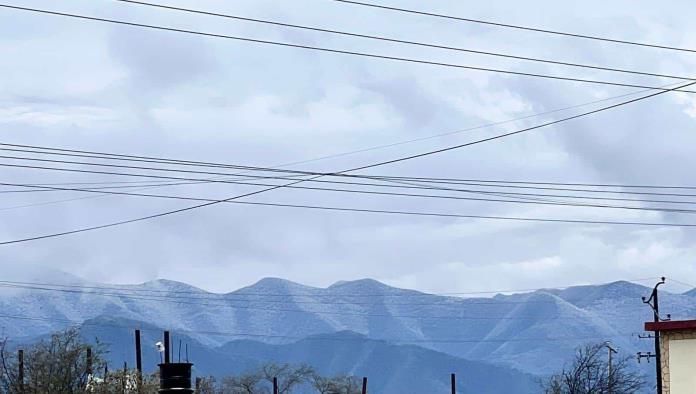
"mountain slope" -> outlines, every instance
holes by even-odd
[[[266,362],[312,365],[321,375],[330,376],[344,374],[368,377],[370,392],[389,394],[412,392],[448,392],[450,373],[456,373],[459,392],[466,393],[483,392],[492,394],[513,392],[522,394],[536,392],[539,388],[534,377],[512,369],[483,362],[471,361],[416,346],[392,344],[384,341],[371,340],[363,335],[347,331],[310,337],[288,344],[270,344],[247,340],[235,340],[216,348],[205,345],[184,334],[172,333],[173,361],[179,360],[179,340],[182,344],[181,359],[185,361],[188,347],[188,359],[194,363],[194,374],[198,376],[223,376],[243,373],[253,369]],[[133,330],[124,327],[138,326],[142,330],[143,364],[145,371],[154,371],[161,359],[153,344],[161,340],[162,330],[153,324],[109,317],[100,317],[86,321],[80,328],[81,334],[88,341],[98,340],[109,348],[108,360],[110,369],[121,368],[126,361],[132,369],[135,357]]]
[[[563,290],[541,290],[532,293],[469,299],[439,296],[391,287],[373,280],[341,282],[325,288],[310,287],[280,279],[268,279],[227,294],[215,294],[178,282],[159,280],[138,285],[118,286],[129,291],[125,296],[122,290],[90,289],[86,292],[3,289],[0,293],[0,306],[6,315],[49,320],[18,320],[0,315],[0,322],[10,337],[41,335],[65,326],[67,320],[80,322],[100,315],[149,322],[169,329],[189,332],[192,339],[210,347],[218,346],[232,339],[252,339],[273,344],[289,343],[306,337],[348,330],[362,334],[369,338],[399,343],[416,343],[420,346],[468,359],[502,364],[527,372],[543,374],[556,370],[568,359],[576,346],[589,342],[612,341],[627,355],[649,347],[630,334],[642,331],[643,322],[651,319],[650,310],[641,303],[640,296],[649,294],[651,289],[625,282],[596,286],[573,287]],[[688,318],[696,315],[696,304],[693,297],[663,292],[660,300],[663,311],[672,313],[674,318]],[[238,335],[214,335],[216,331]]]

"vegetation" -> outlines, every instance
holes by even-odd
[[[106,371],[106,347],[97,341],[95,346],[82,340],[79,330],[73,328],[52,335],[49,339],[45,339],[25,348],[23,357],[24,377],[20,380],[19,371],[20,361],[16,350],[10,349],[7,339],[0,342],[0,394],[43,394],[47,393],[66,394],[124,394],[128,393],[156,394],[160,381],[156,374],[139,377],[136,371],[125,369]],[[313,391],[319,394],[361,394],[361,386],[358,378],[351,376],[322,377],[309,365],[297,365],[266,363],[255,369],[237,376],[228,376],[217,380],[211,377],[200,379],[198,394],[266,394],[272,392],[273,379],[277,378],[279,394],[291,394],[298,391],[307,392]]]
[[[307,365],[294,366],[289,364],[266,363],[258,368],[241,375],[224,377],[218,383],[213,377],[202,379],[199,384],[199,394],[266,394],[272,392],[273,378],[277,379],[279,394],[290,394],[300,390],[305,393],[312,389],[319,394],[361,394],[360,380],[353,376],[340,375],[333,377],[324,377],[316,373],[313,368]]]
[[[575,356],[571,363],[558,373],[552,376],[542,384],[545,394],[632,394],[641,391],[645,386],[645,382],[642,376],[630,368],[628,357],[613,361],[610,368],[604,344],[586,345],[576,350]]]

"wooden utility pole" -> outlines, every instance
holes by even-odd
[[[656,390],[657,394],[662,394],[662,389],[663,381],[662,383],[661,364],[660,341],[660,335],[659,331],[655,331],[654,336],[654,342],[656,377]],[[660,282],[655,285],[649,298],[642,297],[643,303],[647,304],[652,308],[654,317],[654,322],[658,322],[662,320],[659,314],[658,287],[665,283],[665,277],[662,277]]]
[[[93,374],[93,363],[92,348],[87,346],[86,351],[86,372],[88,376]]]
[[[137,392],[141,394],[142,388],[142,366],[141,343],[141,333],[139,329],[136,329],[134,334],[135,338],[136,368],[136,378]]]
[[[457,391],[456,386],[456,376],[453,372],[451,375],[451,394],[456,394]]]
[[[24,352],[21,348],[18,351],[18,384],[20,393],[24,393],[25,391],[24,378]]]
[[[278,394],[278,384],[277,377],[273,377],[273,394]]]
[[[367,377],[363,377],[362,382],[362,394],[367,394]]]

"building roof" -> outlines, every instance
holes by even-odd
[[[645,331],[662,331],[685,330],[696,330],[696,320],[680,320],[678,321],[647,322],[645,324]]]

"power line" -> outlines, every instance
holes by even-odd
[[[695,214],[696,210],[690,209],[671,208],[661,207],[640,207],[620,205],[593,204],[583,203],[541,201],[511,200],[475,197],[449,196],[422,194],[375,191],[347,189],[298,186],[288,186],[288,188],[310,190],[375,195],[440,199],[467,201],[544,205],[589,208],[617,209],[674,213]],[[38,186],[30,184],[24,184],[0,182],[0,185],[7,186],[32,188],[36,187],[47,190],[62,191],[68,191],[143,197],[148,197],[183,200],[194,201],[217,201],[214,199],[210,199],[185,196],[178,196],[155,194],[136,193],[112,191],[77,188],[71,188],[44,186]],[[235,184],[242,185],[265,186],[265,187],[276,186],[271,184],[262,183],[240,182],[235,182]],[[466,190],[468,193],[477,193],[473,191]],[[0,208],[0,210],[6,210],[6,208]],[[466,191],[458,189],[453,190]]]
[[[604,201],[622,201],[640,203],[663,203],[672,204],[695,205],[696,201],[664,200],[602,197],[555,194],[508,192],[494,192],[477,189],[465,189],[439,188],[424,186],[408,186],[354,182],[328,181],[317,180],[313,182],[320,182],[388,188],[421,189],[437,191],[452,191],[484,195],[490,195],[504,197],[528,196],[539,197],[567,198],[579,200]],[[471,198],[436,194],[424,194],[393,192],[389,192],[355,189],[345,189],[322,187],[290,186],[289,189],[295,189],[380,195],[459,200],[524,203],[537,203],[557,205],[569,205],[574,203],[560,202],[552,200],[514,200],[510,201],[491,199]],[[83,188],[70,188],[51,186],[43,186],[39,184],[23,184],[4,182],[0,182],[0,185],[22,188],[30,188],[25,192],[36,192],[67,191],[95,193],[101,190],[140,187],[138,186],[115,186]],[[4,207],[0,207],[0,211],[28,207],[80,200],[85,198],[74,198]],[[229,184],[248,186],[272,186],[272,184],[243,181],[235,181],[227,180],[218,182]],[[181,182],[165,184],[155,184],[154,187],[188,184],[199,184],[206,181],[199,182]],[[122,173],[109,173],[130,176],[140,176],[140,174]],[[58,171],[63,169],[51,167],[30,167],[40,169],[50,168]],[[4,193],[13,192],[19,192],[23,190],[0,191]],[[665,207],[655,207],[648,210],[659,210]],[[606,208],[622,208],[625,206],[610,206]],[[139,196],[135,193],[129,194],[125,193],[121,195],[128,195]],[[119,195],[118,193],[102,193],[106,194]],[[592,206],[579,204],[578,206]],[[0,162],[0,167],[5,165]]]
[[[475,182],[499,184],[513,184],[536,185],[550,185],[573,186],[600,187],[626,188],[669,189],[687,189],[696,190],[696,186],[670,185],[653,185],[617,184],[579,183],[536,181],[502,180],[463,179],[461,178],[444,178],[422,177],[410,177],[388,176],[374,176],[383,179],[400,179],[425,182],[445,183],[448,182],[457,183],[466,182]]]
[[[282,170],[271,168],[242,166],[236,165],[212,164],[204,162],[194,163],[187,161],[176,163],[174,159],[159,159],[151,160],[133,159],[121,157],[109,157],[110,153],[99,153],[99,155],[83,155],[68,153],[45,152],[17,149],[0,148],[0,151],[4,150],[36,154],[83,157],[135,162],[147,162],[206,167],[243,168],[247,171],[290,173],[295,175],[286,177],[235,174],[207,171],[185,170],[172,168],[132,166],[104,163],[43,159],[29,157],[7,156],[0,155],[0,158],[16,160],[39,161],[55,163],[135,169],[155,171],[193,173],[199,174],[241,177],[253,179],[291,179],[295,176],[308,175],[340,176],[386,182],[396,182],[412,181],[418,184],[405,184],[415,188],[426,188],[434,190],[455,191],[461,191],[461,189],[456,189],[422,185],[423,184],[440,184],[493,187],[498,188],[515,188],[596,193],[628,194],[689,197],[696,197],[696,194],[628,191],[602,190],[528,186],[519,185],[577,185],[585,187],[610,187],[658,189],[685,189],[696,190],[694,186],[661,186],[569,183],[552,182],[512,181],[469,179],[413,177],[374,175],[363,175],[302,171]],[[230,181],[210,179],[172,177],[166,176],[161,177],[148,175],[132,175],[121,173],[97,172],[112,175],[123,175],[182,180],[191,180],[190,183],[183,182],[176,185],[207,183],[240,183]],[[311,182],[334,183],[382,187],[388,187],[387,185],[334,181],[316,180]],[[523,194],[521,193],[501,192],[498,194]],[[57,149],[41,147],[40,149],[53,150]],[[122,186],[122,188],[129,188],[134,186]]]
[[[676,91],[686,93],[696,93],[696,91],[679,89],[670,89],[652,86],[578,78],[523,72],[450,63],[372,53],[353,51],[284,42],[205,32],[147,24],[75,14],[9,5],[0,3],[0,7],[49,15],[66,17],[128,26],[189,34],[201,36],[229,39],[239,41],[324,52],[337,54],[350,55],[378,59],[453,68],[530,77],[612,86],[627,87],[656,90],[663,92],[671,92]]]
[[[79,294],[109,298],[115,298],[121,300],[137,300],[189,305],[217,307],[225,309],[242,310],[254,310],[275,312],[290,313],[313,314],[335,316],[355,316],[366,317],[395,318],[422,320],[535,320],[539,318],[538,316],[531,317],[519,316],[514,317],[506,316],[491,316],[437,315],[433,316],[424,314],[406,315],[380,313],[335,311],[288,308],[268,307],[248,305],[235,305],[230,303],[210,302],[196,302],[182,298],[173,299],[167,296],[147,296],[120,294],[101,292],[88,292],[81,290],[48,288],[40,287],[33,287],[32,290]],[[19,286],[15,286],[12,288],[19,288]]]
[[[476,290],[453,292],[429,293],[412,290],[407,290],[395,288],[399,293],[388,292],[374,293],[347,293],[340,290],[334,294],[322,294],[293,292],[291,296],[324,297],[328,296],[353,297],[427,297],[433,296],[448,297],[467,295],[497,294],[510,293],[521,293],[545,290],[564,290],[576,287],[599,286],[606,286],[615,282],[585,283],[558,286],[549,286],[534,288],[496,289],[483,291]],[[240,296],[270,296],[287,297],[288,293],[251,292],[241,289],[228,293],[212,293],[205,290],[155,289],[124,287],[133,285],[112,286],[102,285],[98,286],[90,285],[76,285],[56,283],[17,281],[0,280],[0,284],[7,284],[47,286],[70,288],[95,289],[102,290],[124,290],[134,292],[159,293],[186,294],[198,294],[205,293],[223,296],[229,295]],[[624,279],[628,282],[638,282],[653,281],[657,277],[649,277],[645,278]],[[328,291],[328,288],[312,288],[317,291]]]
[[[494,299],[466,298],[425,294],[418,297],[438,298],[437,300],[426,302],[380,302],[342,301],[324,300],[328,298],[352,298],[343,294],[273,294],[257,293],[254,300],[238,296],[248,296],[248,294],[217,294],[201,292],[189,292],[185,295],[170,295],[165,291],[153,294],[148,293],[146,289],[126,289],[108,290],[114,288],[106,287],[73,285],[69,286],[61,286],[53,284],[46,284],[42,286],[35,284],[28,285],[15,282],[1,281],[0,287],[17,289],[92,294],[120,296],[140,296],[143,291],[145,296],[155,299],[166,299],[191,301],[196,300],[242,303],[247,302],[255,304],[285,304],[290,303],[299,304],[339,305],[362,306],[430,306],[437,305],[445,307],[460,306],[487,305],[502,306],[512,304],[542,304],[555,303],[555,301],[541,301],[537,300],[515,301]],[[228,304],[205,304],[224,306]],[[288,297],[293,297],[292,301],[288,301]],[[389,299],[388,293],[384,298]]]
[[[366,169],[427,156],[495,140],[541,128],[616,108],[666,93],[665,90],[590,111],[506,133],[457,145],[395,159],[335,172],[338,174]],[[63,236],[117,226],[157,218],[213,205],[278,189],[287,186],[291,186],[309,180],[320,178],[325,175],[318,175],[313,177],[295,181],[273,187],[235,196],[222,200],[208,202],[201,204],[120,221],[72,230],[29,237],[0,242],[0,245],[5,245]],[[539,219],[527,218],[516,218],[487,216],[486,219],[535,221]],[[692,82],[670,89],[674,90],[690,86],[696,83]],[[564,223],[581,223],[590,221],[573,220],[573,221],[563,220]],[[692,225],[685,225],[671,223],[665,226],[678,226],[691,227]],[[467,218],[483,218],[483,215],[466,215]],[[632,222],[622,222],[627,225]],[[654,223],[649,226],[659,225]],[[560,223],[561,221],[552,220]],[[361,210],[352,210],[356,212]]]
[[[656,203],[677,204],[696,205],[696,201],[674,200],[660,200],[637,198],[625,198],[603,197],[563,194],[526,193],[514,192],[490,192],[486,190],[446,189],[424,186],[414,186],[352,182],[315,180],[318,182],[387,188],[420,189],[439,191],[457,191],[480,194],[502,196],[518,196],[516,195],[539,197],[567,198],[572,199],[600,201],[620,201],[642,203]],[[209,182],[204,179],[198,181],[163,183],[154,183],[125,186],[109,186],[93,187],[71,188],[51,187],[46,184],[34,183],[30,184],[0,183],[18,188],[29,188],[29,190],[0,190],[1,194],[16,193],[32,193],[41,192],[72,191],[81,192],[85,191],[106,190],[143,187],[143,188],[185,185],[196,185]],[[328,191],[340,191],[361,193],[363,190],[347,189],[339,189],[314,187],[292,186],[289,189],[302,189]],[[55,200],[23,205],[17,207],[28,207],[80,200],[85,198],[70,198],[72,199]],[[218,182],[238,185],[271,186],[268,184],[262,184],[243,181],[233,181],[227,180]],[[436,198],[451,198],[447,196],[435,195],[425,195],[422,197]],[[128,173],[112,173],[128,176],[141,175]],[[421,197],[421,194],[407,194],[405,196]],[[388,195],[400,195],[403,193],[384,193]],[[14,209],[15,207],[4,207],[0,210]],[[51,168],[60,171],[60,168]],[[0,167],[5,165],[0,162]],[[54,182],[53,185],[61,185]],[[36,167],[37,170],[43,167]],[[367,194],[372,193],[367,190]],[[268,177],[276,179],[276,177]]]
[[[664,45],[645,43],[635,41],[615,39],[604,37],[574,33],[558,31],[504,23],[455,16],[414,10],[352,0],[332,0],[337,2],[362,6],[386,10],[446,19],[500,27],[537,32],[563,36],[607,42],[660,49],[688,52],[694,53],[696,50],[692,49]]]
[[[319,310],[271,308],[256,306],[249,304],[266,304],[270,302],[262,300],[233,300],[219,296],[215,298],[205,298],[186,296],[173,296],[169,294],[159,295],[146,294],[146,295],[110,292],[106,289],[93,286],[89,288],[77,286],[62,286],[70,288],[57,288],[58,286],[49,287],[34,285],[19,284],[19,282],[2,281],[0,287],[24,289],[28,290],[78,294],[118,299],[152,301],[172,303],[247,310],[260,310],[277,312],[306,313],[346,316],[381,317],[418,319],[491,320],[515,320],[538,319],[538,316],[531,317],[519,316],[512,317],[508,316],[467,316],[461,315],[457,316],[451,315],[442,316],[414,315],[381,314],[357,312],[353,313]],[[438,303],[439,306],[456,308],[472,305],[464,299],[458,299],[456,304],[449,305]],[[391,306],[396,305],[391,303],[379,304],[373,303],[367,304],[363,303],[360,305],[387,305]],[[281,303],[302,303],[298,301],[289,301],[285,298]],[[336,303],[334,304],[357,306],[357,303]],[[504,306],[506,301],[501,301],[496,306]],[[333,305],[333,302],[323,302],[324,305]],[[247,305],[234,305],[230,303],[241,303]],[[199,301],[212,301],[216,302],[196,302]],[[452,297],[445,300],[454,300]],[[414,306],[414,304],[401,304]],[[285,296],[294,296],[289,294]]]
[[[145,156],[128,155],[80,150],[53,148],[40,146],[4,143],[0,143],[0,146],[49,150],[54,151],[106,156],[127,158],[132,159],[144,159],[149,162],[164,162],[185,165],[195,165],[252,170],[264,170],[275,171],[283,167],[302,164],[359,153],[416,142],[442,137],[494,126],[568,110],[586,106],[643,93],[650,90],[639,91],[561,108],[497,122],[490,123],[463,129],[407,140],[400,141],[388,144],[374,146],[366,148],[299,161],[292,162],[269,168],[235,165],[206,162]],[[315,175],[319,173],[290,171],[285,170],[284,172],[302,173]],[[333,176],[340,176],[359,177],[359,175],[337,174]],[[399,177],[374,176],[372,178],[397,178]],[[442,180],[447,178],[426,178],[430,179]],[[672,87],[677,85],[665,85],[664,87]],[[412,179],[423,180],[424,178],[410,178]],[[635,186],[620,185],[623,187],[633,187]],[[499,182],[497,181],[480,181],[483,182]],[[326,182],[318,180],[314,182]],[[236,176],[242,175],[234,174]]]
[[[509,342],[544,341],[572,341],[598,339],[606,339],[606,336],[598,337],[548,337],[526,338],[493,339],[489,338],[485,339],[468,340],[456,339],[433,339],[427,340],[388,338],[373,338],[367,337],[366,340],[380,341],[386,341],[400,343],[485,343],[490,342],[494,343]],[[366,339],[359,338],[325,336],[327,335],[336,334],[332,332],[322,333],[307,337],[266,334],[245,333],[224,331],[192,330],[173,328],[169,330],[180,333],[232,337],[238,336],[243,337],[273,338],[278,339],[318,341],[361,341]],[[20,320],[54,322],[68,324],[78,326],[100,326],[116,328],[122,328],[131,330],[138,329],[144,331],[158,332],[162,329],[145,327],[141,325],[128,326],[90,321],[85,321],[81,322],[67,319],[47,318],[4,314],[0,314],[0,318]],[[621,336],[632,335],[632,333],[626,333]]]
[[[387,302],[383,303],[367,302],[355,302],[325,301],[319,300],[305,301],[282,299],[263,300],[245,299],[235,299],[227,297],[201,297],[161,295],[154,295],[150,294],[144,295],[119,292],[89,291],[82,289],[71,289],[18,285],[0,284],[0,287],[36,291],[74,294],[131,300],[158,301],[170,303],[238,309],[264,310],[270,311],[314,313],[314,310],[296,309],[280,309],[257,306],[261,304],[299,304],[322,305],[367,306],[386,306],[390,307],[399,306],[439,306],[448,308],[465,307],[480,305],[491,305],[500,307],[512,304],[526,304],[555,303],[555,301],[493,301],[475,302],[470,299],[459,299],[447,298],[441,299],[437,302],[417,303],[399,303]],[[523,317],[502,317],[489,316],[485,317],[461,317],[461,319],[472,320],[510,320],[527,319]],[[356,315],[374,317],[414,318],[413,315],[405,316],[386,314],[373,314],[351,313],[347,315]],[[424,318],[450,319],[450,316],[426,316]],[[343,315],[345,313],[333,312],[326,313]],[[311,296],[304,296],[308,298],[314,298]],[[245,305],[239,306],[240,303]]]
[[[408,40],[382,36],[372,35],[322,28],[312,26],[293,24],[284,22],[260,19],[189,8],[179,7],[168,5],[149,2],[130,0],[115,0],[120,2],[140,5],[150,7],[195,14],[218,17],[236,20],[318,32],[365,39],[439,49],[497,57],[550,64],[630,74],[684,80],[694,80],[693,78],[673,75],[639,71],[592,65],[583,64],[545,59],[487,51],[477,50],[466,48]]]
[[[316,210],[386,214],[431,217],[481,219],[538,222],[544,222],[574,224],[627,225],[631,226],[686,227],[696,227],[696,223],[668,223],[650,222],[616,221],[584,220],[544,218],[536,218],[501,216],[454,214],[439,212],[407,211],[399,210],[366,209],[360,208],[325,206],[298,204],[268,203],[244,201],[236,201],[234,197],[223,200],[189,197],[119,192],[93,191],[99,193],[161,198],[189,201],[205,201],[201,206],[211,205],[215,203],[229,203],[262,206],[277,207],[311,209]],[[28,239],[0,242],[0,244],[6,244],[70,234],[80,232],[88,231],[96,228],[90,227],[82,229],[74,230],[70,232],[56,233]],[[101,228],[115,226],[124,222],[117,222],[109,224],[96,227]],[[144,220],[152,218],[153,214],[139,219]],[[287,187],[285,185],[278,185],[273,188]],[[269,189],[263,189],[254,193],[257,194]],[[187,208],[189,210],[200,206],[199,205]],[[177,213],[182,209],[168,212]],[[135,219],[131,219],[128,223],[135,221]],[[253,195],[248,193],[241,196]],[[164,216],[164,213],[157,215]],[[292,184],[301,182],[297,181]]]

